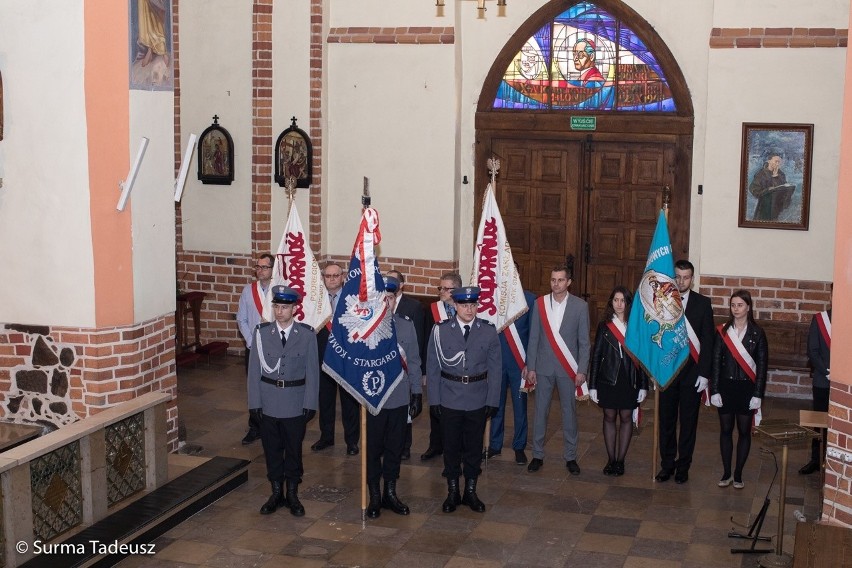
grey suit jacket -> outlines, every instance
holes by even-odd
[[[569,294],[566,299],[567,303],[560,329],[560,334],[578,365],[578,373],[586,374],[588,370],[590,351],[590,332],[589,313],[587,303],[576,296]],[[569,376],[558,360],[545,334],[543,318],[539,312],[539,306],[537,301],[531,315],[529,344],[527,352],[527,368],[541,375],[565,377]]]
[[[294,323],[287,342],[286,347],[282,346],[279,331],[274,321],[257,326],[252,344],[247,379],[248,403],[249,409],[261,408],[265,415],[277,418],[290,418],[302,415],[304,409],[318,409],[319,378],[319,368],[317,350],[317,342],[314,331],[310,326],[298,322]],[[260,380],[265,373],[260,362],[261,357],[269,368],[273,368],[280,363],[276,372],[267,376],[271,379],[293,381],[305,378],[305,386],[280,388]]]
[[[470,334],[466,342],[456,319],[452,318],[436,325],[430,336],[427,351],[427,370],[428,402],[430,406],[438,405],[457,410],[475,410],[488,406],[499,407],[500,389],[502,379],[502,367],[500,343],[495,327],[483,319],[475,318],[471,324]],[[487,372],[487,379],[466,384],[441,377],[441,370],[456,376],[472,376]],[[466,354],[464,364],[449,365],[445,359],[450,359],[462,352]],[[439,356],[437,349],[436,330],[444,359]]]
[[[398,343],[405,352],[406,356],[406,366],[408,370],[389,396],[383,407],[391,409],[407,406],[410,402],[410,395],[422,393],[420,356],[416,331],[412,320],[407,316],[403,316],[397,313],[393,315],[393,320],[396,330]]]

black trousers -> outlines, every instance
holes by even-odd
[[[259,435],[261,426],[261,424],[253,418],[251,412],[248,418],[248,422],[249,432],[254,434]],[[246,348],[244,359],[244,361],[246,372],[248,371],[249,359],[251,350]]]
[[[830,388],[822,388],[812,387],[813,398],[812,407],[813,411],[827,412],[829,407],[829,400]],[[811,456],[811,460],[819,464],[821,463],[820,448],[820,439],[815,437],[812,441]],[[826,429],[821,429],[823,444],[822,448],[824,453],[827,446],[827,433]]]
[[[457,479],[463,473],[464,477],[469,479],[478,477],[481,472],[481,466],[484,434],[486,421],[486,407],[470,411],[456,410],[442,407],[441,425],[443,432],[443,452],[445,471],[447,479]]]
[[[438,451],[442,451],[444,446],[442,428],[442,423],[441,419],[435,418],[430,411],[429,415],[430,422],[429,448]]]
[[[659,438],[661,462],[661,468],[670,471],[677,470],[688,471],[691,464],[696,440],[696,434],[701,400],[701,396],[694,385],[695,381],[685,377],[686,373],[681,373],[670,385],[666,390],[660,392],[660,409],[659,413],[660,425]]]
[[[366,426],[367,430],[367,482],[378,484],[381,477],[388,481],[399,479],[401,458],[405,437],[408,412],[408,405],[399,408],[383,409],[375,416],[367,412]]]
[[[263,415],[260,429],[261,437],[267,468],[267,478],[271,481],[281,481],[282,479],[301,483],[303,474],[302,447],[306,429],[306,424],[304,416],[299,416],[291,418],[279,418]]]
[[[347,446],[353,446],[358,444],[360,435],[360,406],[355,399],[338,384],[334,379],[324,372],[321,371],[319,389],[319,414],[320,440],[334,443],[335,437],[335,431],[337,395],[339,389],[341,404],[341,416],[344,433],[344,439]]]

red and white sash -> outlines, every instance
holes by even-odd
[[[698,363],[701,350],[700,340],[695,332],[688,319],[684,317],[689,343],[690,354],[693,360],[696,364]],[[701,402],[707,407],[711,406],[710,399],[709,383],[701,392]]]
[[[256,309],[261,316],[263,315],[263,298],[265,294],[261,288],[260,281],[256,281],[252,287],[252,294]]]
[[[433,319],[435,323],[440,323],[451,318],[447,312],[446,307],[443,301],[438,301],[431,304],[431,308]]]
[[[578,366],[576,360],[560,334],[559,329],[562,322],[556,322],[554,315],[550,306],[551,302],[544,301],[547,298],[551,298],[550,293],[546,296],[541,296],[536,300],[542,320],[546,337],[557,359],[572,381],[576,381]],[[576,398],[580,400],[585,400],[589,396],[587,384],[585,382],[581,385],[576,387]]]
[[[626,352],[629,358],[630,356],[629,352],[626,351],[625,346],[626,324],[614,316],[611,321],[606,324],[608,328],[618,342],[621,350],[622,358]],[[642,415],[641,405],[639,405],[632,411],[632,419],[637,428],[640,426]]]
[[[830,317],[827,311],[823,311],[816,315],[816,319],[820,333],[830,350],[831,346],[831,322]]]
[[[748,352],[734,329],[733,325],[729,327],[726,332],[723,332],[723,325],[719,325],[718,329],[726,346],[738,365],[746,374],[753,383],[756,381],[756,363]],[[756,409],[754,416],[754,426],[759,425],[762,418],[761,409]]]
[[[502,332],[512,355],[519,369],[523,370],[526,365],[526,352],[514,322],[503,330]],[[520,387],[520,392],[531,392],[535,388],[522,377],[522,383]]]

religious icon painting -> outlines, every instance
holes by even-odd
[[[275,145],[275,166],[274,179],[279,186],[286,187],[288,180],[294,180],[297,188],[309,188],[312,181],[312,144],[307,134],[296,125],[297,118],[291,117],[291,126],[279,135]]]
[[[228,131],[218,124],[218,116],[214,114],[213,123],[200,135],[198,143],[198,178],[203,184],[230,185],[234,180],[234,148],[231,136]]]

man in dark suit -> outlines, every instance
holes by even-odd
[[[330,376],[321,370],[319,393],[319,413],[320,439],[311,446],[312,451],[320,451],[334,445],[334,436],[336,416],[337,395],[340,391],[341,409],[341,416],[344,432],[344,438],[347,448],[346,455],[357,455],[359,451],[358,443],[360,436],[360,405],[353,397]],[[333,314],[335,314],[344,281],[342,268],[337,263],[329,262],[323,270],[323,280],[328,291]],[[323,327],[316,335],[318,351],[318,359],[321,369],[329,334],[329,327]]]
[[[395,314],[409,318],[413,324],[416,334],[418,349],[418,362],[425,353],[425,333],[424,329],[425,317],[425,310],[420,302],[404,294],[405,278],[403,274],[396,270],[391,270],[386,273],[398,281],[399,285],[395,293]],[[410,451],[412,443],[412,424],[409,420],[406,430],[406,436],[401,457],[402,461],[410,459]],[[422,381],[425,376],[425,361],[416,371],[412,369],[410,375],[410,380],[417,380]]]
[[[675,281],[681,296],[690,336],[690,355],[681,371],[660,394],[659,418],[660,422],[659,439],[661,463],[661,469],[654,478],[659,482],[667,481],[674,475],[676,483],[681,484],[687,481],[696,439],[696,435],[702,391],[706,388],[711,374],[714,333],[713,313],[710,298],[691,290],[695,267],[687,260],[680,260],[675,263]],[[679,436],[676,429],[680,421]],[[693,355],[698,352],[697,362]]]
[[[482,448],[486,419],[496,414],[501,376],[500,345],[495,326],[487,321],[476,317],[480,289],[476,287],[459,287],[452,292],[457,311],[456,316],[436,325],[436,331],[430,336],[427,351],[427,380],[429,392],[430,413],[438,415],[443,436],[444,464],[448,487],[448,495],[441,509],[446,513],[451,513],[461,504],[468,505],[474,512],[485,512],[485,506],[476,494],[477,480],[481,472]],[[459,476],[463,473],[465,477],[464,496],[459,493]]]
[[[563,432],[563,457],[570,475],[579,475],[581,471],[577,461],[578,430],[575,407],[576,388],[586,382],[590,354],[589,313],[587,302],[568,292],[573,277],[573,267],[557,266],[551,272],[551,294],[537,298],[530,321],[529,348],[524,376],[536,389],[536,399],[533,438],[533,457],[528,466],[528,472],[536,472],[543,466],[544,448],[548,414],[553,390],[558,389],[562,412]],[[555,338],[554,330],[558,331],[567,353]],[[567,369],[562,361],[569,363]]]
[[[273,286],[272,304],[275,321],[261,324],[255,328],[250,355],[247,380],[248,404],[251,413],[258,415],[268,477],[272,487],[272,494],[260,510],[261,514],[272,514],[279,506],[288,507],[293,516],[302,516],[306,513],[299,499],[297,490],[303,475],[302,448],[307,423],[315,415],[318,402],[319,380],[319,368],[313,327],[293,320],[294,304],[301,299],[298,292],[285,286]],[[281,491],[286,482],[286,495]]]
[[[813,395],[812,410],[827,413],[829,406],[830,378],[831,307],[826,311],[814,315],[809,329],[807,347],[808,355],[812,368],[812,391]],[[799,470],[799,474],[808,475],[820,470],[822,460],[819,438],[812,439],[811,458],[809,462]],[[825,447],[825,439],[826,433],[823,428],[823,450]]]

